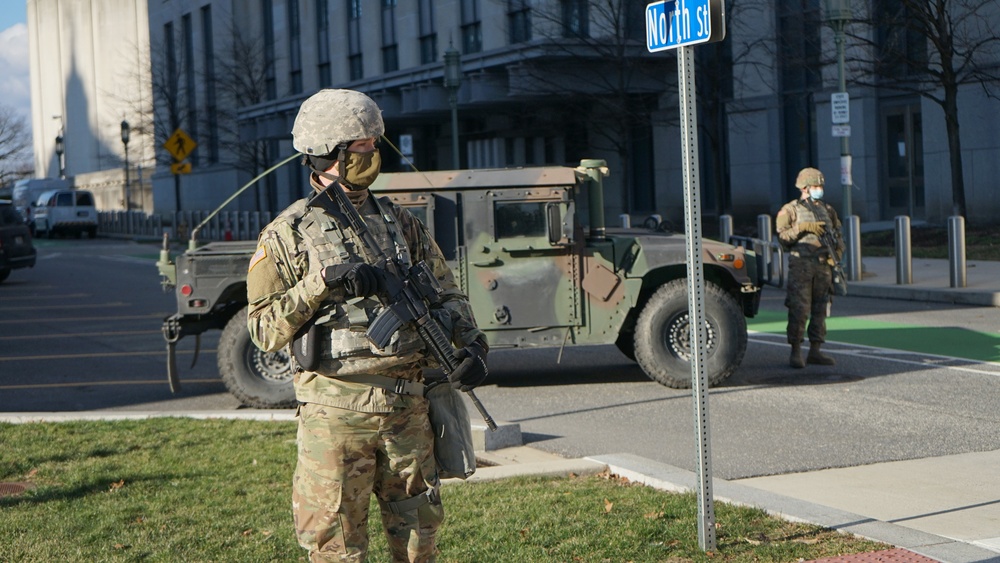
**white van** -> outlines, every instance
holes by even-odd
[[[68,190],[73,188],[71,180],[48,178],[32,178],[17,180],[12,190],[11,199],[16,210],[20,213],[34,233],[33,205],[37,202],[42,193],[53,190]]]
[[[89,191],[68,189],[42,192],[32,210],[37,235],[52,238],[57,234],[72,234],[79,238],[85,231],[91,239],[96,237],[98,220],[93,194]]]

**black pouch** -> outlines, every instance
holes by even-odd
[[[301,368],[308,371],[312,371],[318,366],[320,354],[319,345],[319,329],[313,322],[309,322],[300,329],[292,343],[292,352],[296,361]]]

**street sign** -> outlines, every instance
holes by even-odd
[[[831,93],[831,102],[832,124],[846,124],[850,122],[850,103],[849,94],[845,92]]]
[[[198,146],[196,142],[181,129],[179,127],[166,141],[162,146],[178,161],[182,161]]]
[[[646,22],[647,48],[650,53],[685,46],[721,41],[725,36],[724,9],[723,0],[666,0],[646,5]]]
[[[192,166],[190,162],[176,162],[171,164],[171,172],[176,175],[183,174],[189,174],[192,170]]]
[[[832,137],[851,137],[851,125],[832,125]]]

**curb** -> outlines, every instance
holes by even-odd
[[[927,533],[860,515],[812,503],[725,480],[712,478],[713,498],[732,504],[754,507],[786,520],[813,524],[896,546],[945,563],[1000,563],[1000,553],[959,541]],[[592,461],[605,464],[611,472],[654,488],[677,492],[691,492],[696,490],[696,475],[692,472],[630,454],[612,454],[585,458]]]

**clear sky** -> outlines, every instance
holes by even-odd
[[[28,37],[26,23],[26,0],[0,0],[0,103],[13,109],[25,117],[30,124],[30,78],[28,60]]]

